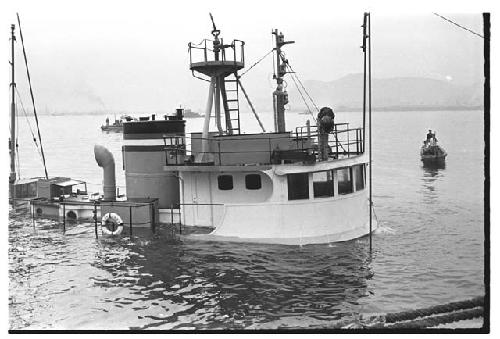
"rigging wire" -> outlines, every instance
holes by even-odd
[[[295,75],[295,76],[297,80],[300,84],[304,91],[307,96],[318,112],[319,112],[319,109],[312,98],[309,94],[305,87],[299,78],[297,74],[289,63],[289,62],[285,57],[284,53],[283,52],[280,56],[283,62],[290,68],[292,76]]]
[[[462,29],[467,31],[484,39],[484,36],[476,32],[461,25],[455,22],[450,19],[443,16],[439,14],[434,12],[433,14],[450,23]]]
[[[289,73],[291,74],[291,77],[290,77],[293,81],[303,101],[307,108],[308,112],[312,117],[315,120],[314,114],[312,112],[307,102],[307,101],[302,93],[302,92],[297,82],[293,76],[293,73]],[[286,64],[287,66],[289,65],[287,64]]]
[[[239,76],[240,78],[248,72],[254,67],[262,61],[270,54],[275,50],[273,49],[271,50],[262,57],[249,68],[244,72],[240,75]]]
[[[20,104],[25,117],[28,125],[35,144],[37,148],[39,147],[30,122],[28,118],[28,116],[21,99],[19,91],[18,91],[16,87],[16,91],[18,98]],[[16,106],[17,108],[17,105]]]
[[[36,114],[36,109],[33,91],[32,88],[30,75],[29,71],[27,58],[24,44],[20,21],[19,14],[17,13],[16,12],[19,26],[19,32],[22,44],[25,63],[27,73],[28,81],[30,89],[30,93],[32,101],[34,114],[36,122],[38,133],[38,139],[40,142],[40,147],[45,174],[46,179],[48,179],[48,174],[46,164],[41,137],[37,113]]]

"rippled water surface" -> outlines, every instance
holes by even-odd
[[[11,329],[230,329],[328,328],[340,321],[356,321],[362,314],[401,311],[484,295],[483,267],[484,215],[483,189],[484,169],[483,112],[374,112],[374,185],[374,205],[381,227],[373,237],[374,252],[369,252],[367,237],[343,243],[303,246],[290,246],[194,241],[166,226],[155,236],[145,232],[132,238],[95,239],[93,225],[89,223],[67,225],[67,233],[63,234],[61,224],[55,221],[38,219],[34,223],[27,215],[9,211],[9,304]],[[101,133],[99,127],[106,116],[42,116],[41,123],[50,175],[65,175],[89,181],[91,190],[100,188],[101,172],[93,157],[93,145],[97,142],[108,147],[115,155],[118,185],[123,185],[124,177],[121,168],[121,135]],[[419,160],[419,148],[428,128],[437,129],[437,137],[449,155],[444,169],[424,169]],[[42,175],[39,157],[30,142],[29,129],[20,127],[21,173],[24,177]],[[308,116],[288,114],[289,127],[303,124]],[[338,114],[337,120],[361,121],[358,113]],[[202,123],[201,119],[190,119],[187,130],[198,130]],[[272,126],[272,116],[264,115],[265,126]]]

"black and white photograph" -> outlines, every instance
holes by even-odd
[[[495,15],[486,4],[436,6],[378,6],[367,2],[348,5],[334,1],[115,1],[16,1],[2,6],[1,43],[5,147],[3,159],[5,190],[2,212],[6,221],[3,289],[5,333],[422,333],[490,333],[490,114],[490,54]]]

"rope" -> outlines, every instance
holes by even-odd
[[[484,39],[484,36],[465,27],[443,16],[439,14],[434,12],[433,14],[448,22],[449,22],[454,25],[475,35],[476,35]]]
[[[414,319],[420,317],[428,316],[434,314],[443,313],[447,313],[458,310],[463,309],[469,309],[485,305],[484,304],[484,297],[478,297],[473,299],[459,302],[454,302],[447,304],[441,305],[410,311],[395,313],[390,313],[385,315],[385,320],[390,323],[394,322]]]
[[[264,60],[267,56],[273,52],[274,51],[273,49],[270,51],[261,58],[256,62],[249,68],[239,76],[240,78],[248,72],[259,63]]]
[[[420,309],[395,313],[390,313],[380,316],[372,316],[369,320],[370,323],[363,326],[366,328],[418,328],[433,327],[441,324],[452,323],[457,321],[483,317],[484,297],[477,297],[472,299],[458,302],[453,302]]]
[[[292,74],[291,78],[293,81],[303,101],[306,106],[309,113],[315,121],[315,119],[314,114],[312,112],[304,96],[297,83],[297,82],[293,76]],[[288,67],[288,64],[287,65]]]
[[[40,150],[37,148],[39,147],[30,122],[28,118],[28,116],[21,99],[20,94],[16,87],[17,96],[18,94],[19,102],[20,104],[25,117],[29,127],[34,142],[40,155]]]
[[[428,318],[415,320],[408,322],[403,323],[391,324],[384,327],[389,328],[425,328],[434,327],[443,324],[451,323],[463,320],[467,320],[482,317],[484,312],[482,307],[478,307],[470,310],[465,310],[445,315],[434,316]]]
[[[23,53],[24,57],[28,80],[33,107],[35,119],[36,121],[38,133],[38,139],[40,142],[40,148],[44,167],[45,175],[45,176],[48,180],[48,175],[47,171],[45,158],[43,148],[40,131],[37,113],[36,114],[36,109],[34,97],[32,88],[30,75],[29,71],[27,58],[24,44],[20,21],[20,19],[18,13],[17,14],[16,12],[19,26],[19,31],[23,49]]]

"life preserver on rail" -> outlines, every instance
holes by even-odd
[[[118,214],[114,213],[107,213],[103,216],[102,221],[102,232],[107,235],[120,235],[123,230],[123,222],[121,218]]]

